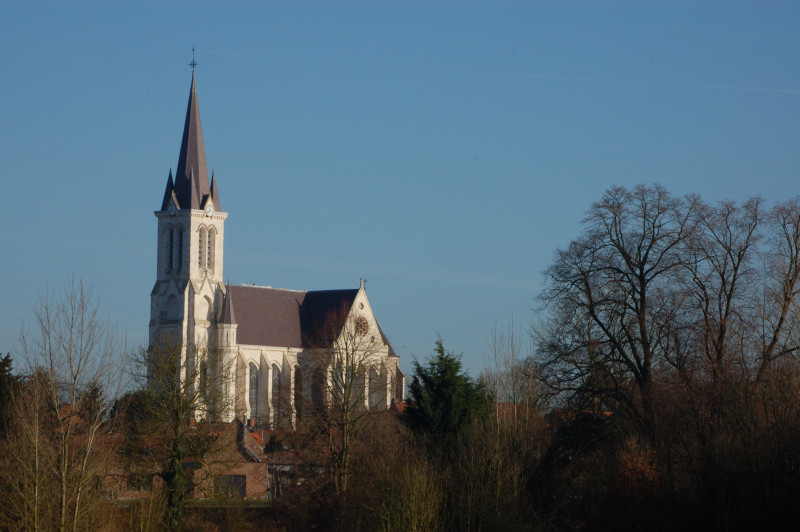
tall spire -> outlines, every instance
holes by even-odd
[[[181,208],[200,209],[205,199],[210,193],[210,188],[207,170],[200,116],[196,90],[194,68],[193,70],[191,87],[179,157],[174,184],[175,193]]]

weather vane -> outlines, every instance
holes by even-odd
[[[197,63],[195,60],[195,47],[193,44],[192,53],[192,59],[189,65],[192,69],[193,73],[197,65]]]

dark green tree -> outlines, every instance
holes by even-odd
[[[19,386],[20,378],[12,373],[12,358],[10,353],[0,357],[0,437],[3,437],[6,433],[11,414],[11,399],[15,389]]]
[[[431,450],[442,451],[451,448],[459,432],[473,421],[487,414],[489,402],[488,394],[483,384],[475,381],[462,370],[460,357],[444,348],[442,340],[438,339],[434,352],[423,367],[416,359],[413,363],[414,372],[410,388],[410,400],[404,416],[407,424],[412,430],[421,435]]]
[[[105,414],[103,411],[105,406],[103,402],[105,397],[104,385],[99,381],[92,379],[84,388],[80,390],[77,396],[77,403],[76,408],[78,416],[82,419],[103,419]]]

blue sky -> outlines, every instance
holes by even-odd
[[[155,278],[156,211],[169,170],[176,166],[190,80],[191,47],[196,47],[198,93],[209,168],[215,169],[226,222],[225,277],[233,283],[254,283],[294,289],[354,288],[364,276],[372,307],[409,371],[411,358],[428,356],[439,334],[474,376],[480,371],[492,326],[514,320],[524,328],[531,322],[544,271],[555,249],[578,235],[582,214],[609,186],[659,182],[676,194],[699,193],[708,201],[760,196],[772,202],[800,193],[800,4],[793,2],[138,2],[3,2],[0,20],[0,199],[4,220],[0,234],[3,256],[0,285],[0,352],[13,351],[20,324],[31,320],[30,308],[44,288],[63,288],[71,274],[93,283],[104,310],[135,346],[146,342],[150,292]]]

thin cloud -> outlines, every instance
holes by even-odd
[[[307,257],[287,255],[281,255],[265,257],[255,253],[248,253],[240,258],[246,261],[257,260],[261,264],[267,264],[311,271],[335,273],[350,273],[357,272],[361,275],[378,275],[389,278],[428,282],[453,284],[465,286],[494,288],[527,291],[533,291],[538,290],[539,286],[534,280],[524,280],[459,271],[421,268],[381,264],[345,261],[323,257]],[[246,280],[250,282],[260,282],[257,280]]]

